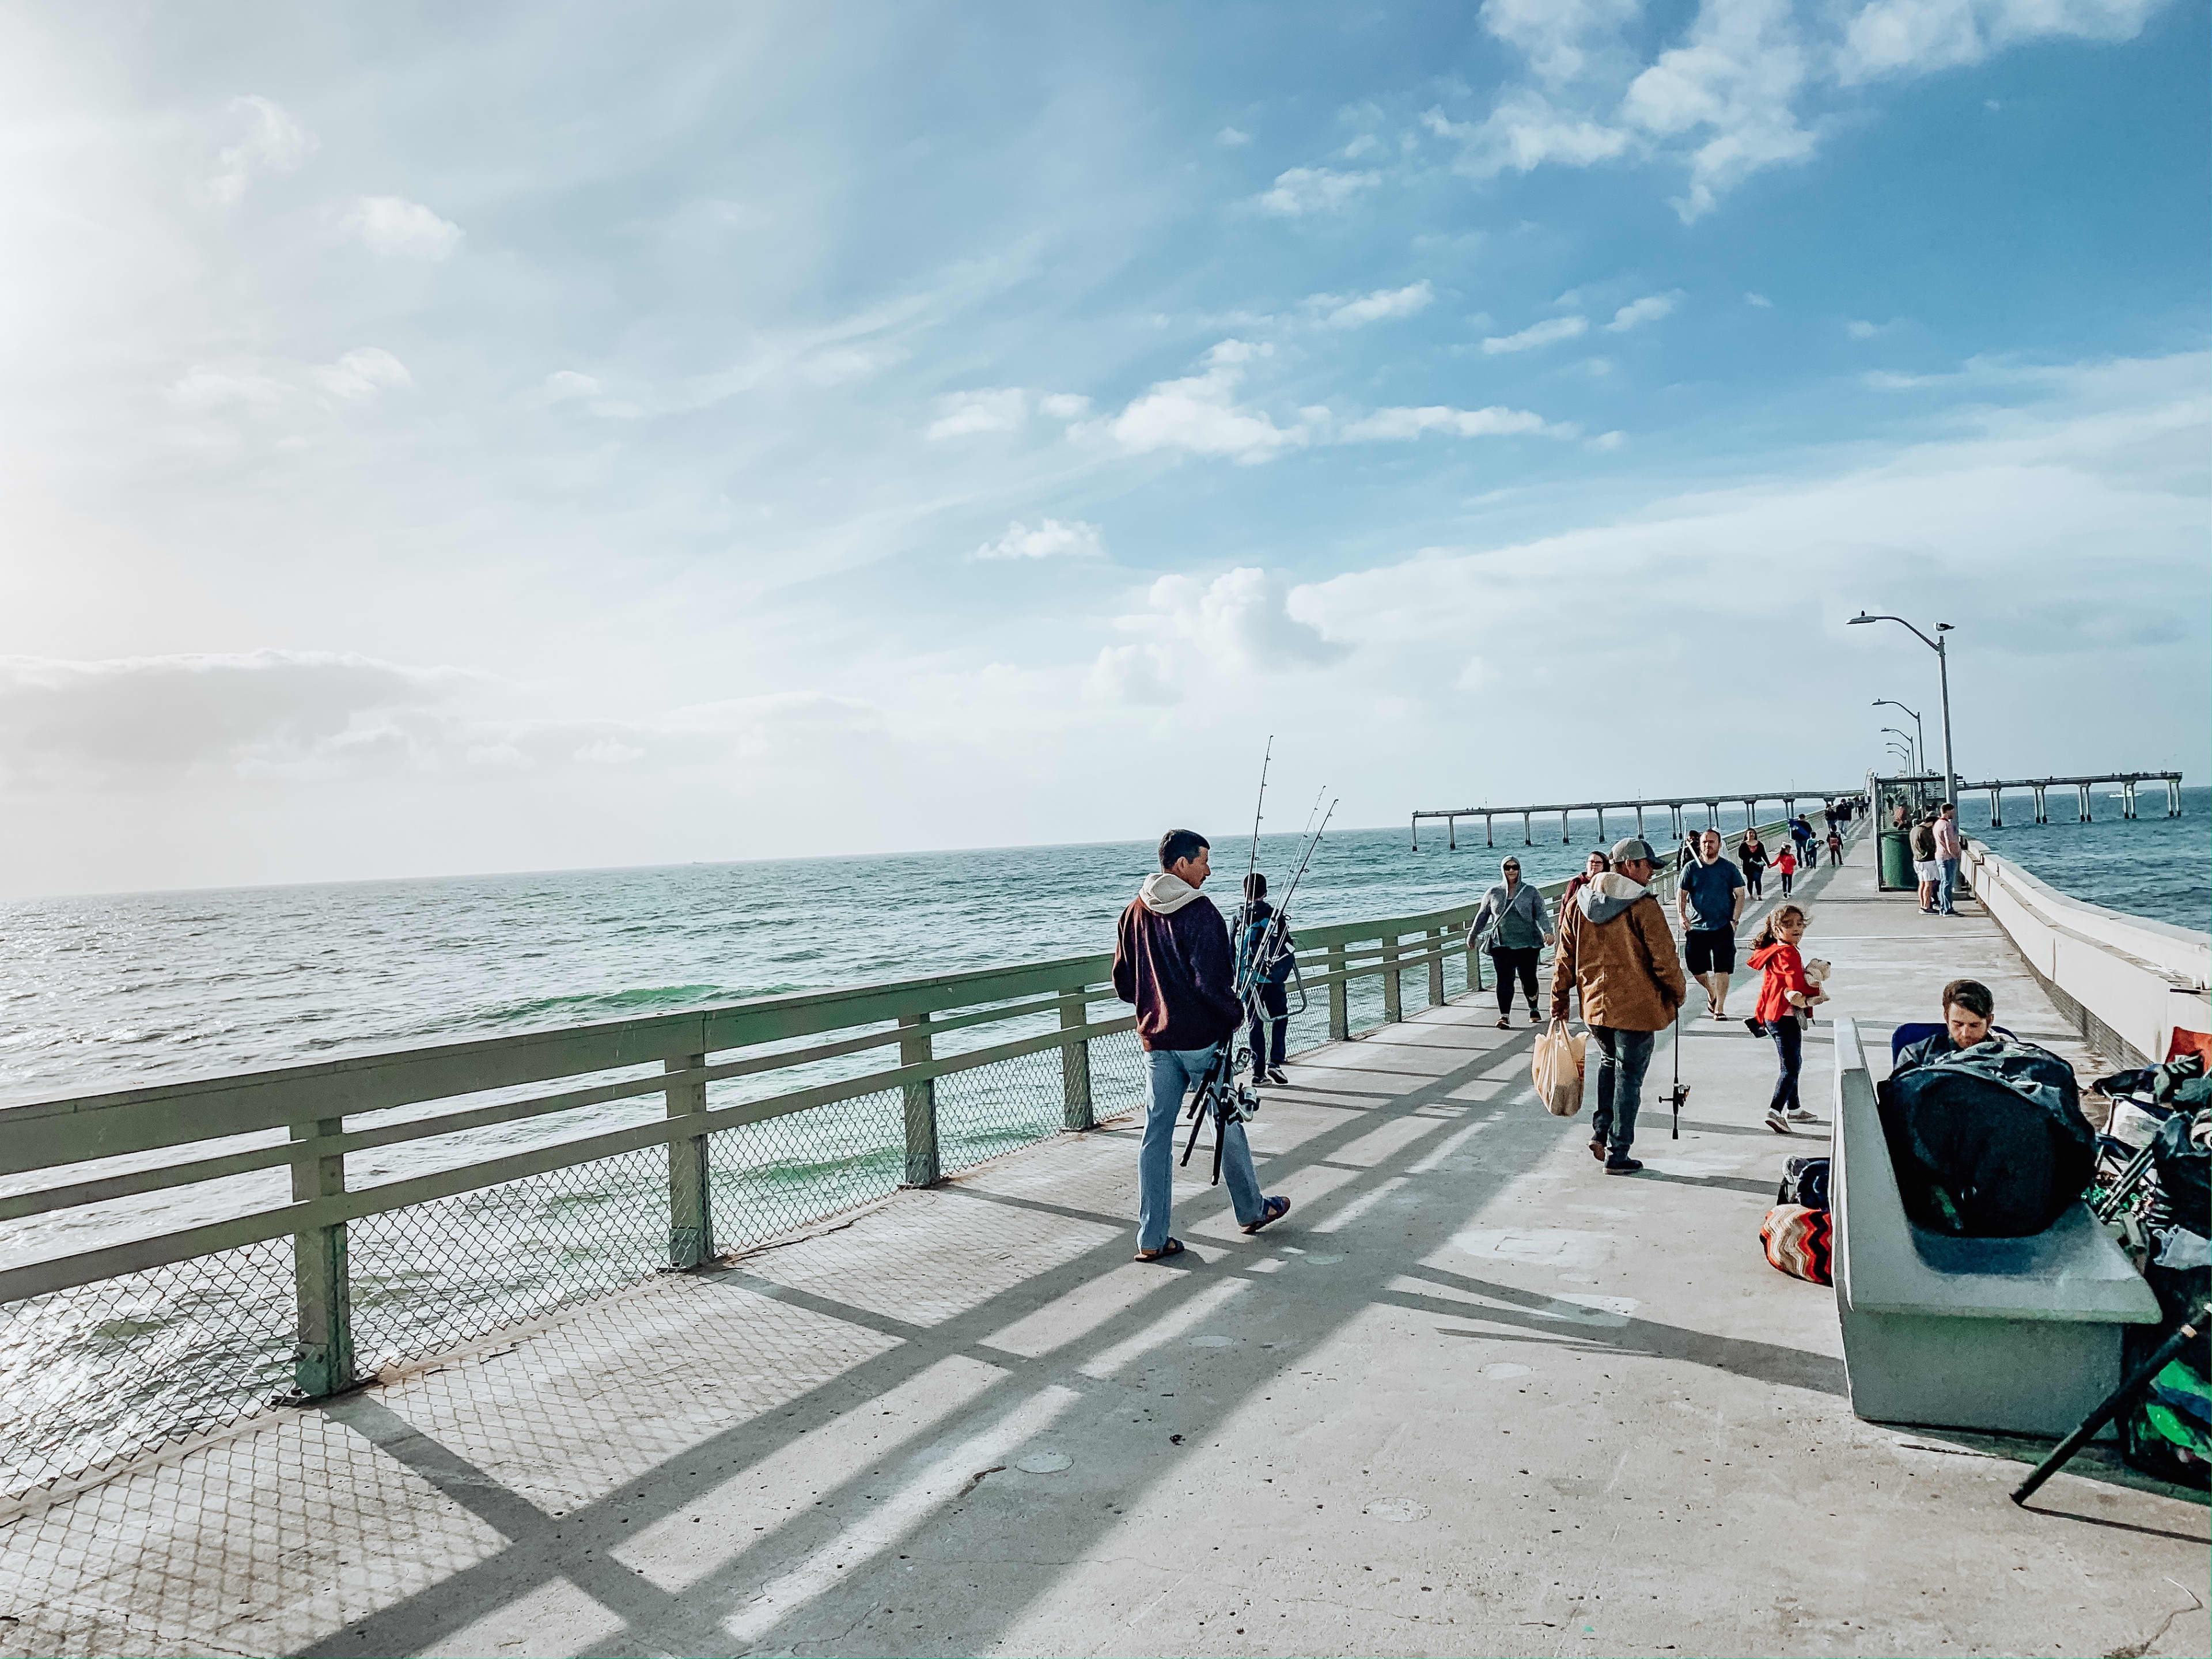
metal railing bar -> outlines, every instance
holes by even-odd
[[[1000,1044],[675,1119],[662,1119],[319,1199],[289,1204],[173,1232],[0,1270],[0,1304],[292,1234],[416,1205],[678,1139],[715,1133],[942,1076],[1134,1029],[1133,1016],[1043,1033]],[[313,1142],[286,1143],[287,1154],[298,1154]]]

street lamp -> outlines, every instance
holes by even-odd
[[[1849,621],[1851,625],[1888,620],[1906,627],[1912,634],[1937,654],[1939,660],[1939,684],[1942,702],[1942,723],[1945,752],[1945,794],[1946,801],[1956,808],[1957,781],[1954,760],[1948,686],[1948,656],[1944,635],[1954,629],[1951,624],[1937,622],[1934,638],[1904,618],[1892,615],[1874,615],[1863,611]]]
[[[1907,761],[1916,773],[1924,771],[1924,762],[1917,757],[1911,735],[1899,728],[1884,727],[1882,731],[1887,733],[1892,733],[1905,741],[1907,747]]]
[[[1920,767],[1924,771],[1925,754],[1924,732],[1922,726],[1920,714],[1900,702],[1889,699],[1875,699],[1872,706],[1890,706],[1898,708],[1915,720],[1916,747],[1920,758]]]

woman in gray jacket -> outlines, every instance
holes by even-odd
[[[1510,856],[1500,864],[1504,881],[1489,890],[1469,930],[1469,945],[1487,930],[1491,936],[1488,948],[1496,970],[1499,1029],[1509,1029],[1514,978],[1520,979],[1533,1024],[1537,1022],[1536,965],[1540,949],[1552,940],[1552,931],[1544,897],[1534,885],[1522,881],[1518,860]]]

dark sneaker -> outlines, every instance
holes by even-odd
[[[1290,1079],[1283,1070],[1279,1067],[1269,1070],[1267,1080],[1272,1085],[1279,1086],[1289,1086]]]
[[[1641,1170],[1644,1166],[1640,1161],[1625,1156],[1617,1158],[1608,1157],[1604,1164],[1604,1172],[1608,1176],[1633,1174]]]
[[[1601,1135],[1592,1139],[1589,1143],[1589,1148],[1594,1158],[1602,1161],[1607,1156],[1606,1142]]]

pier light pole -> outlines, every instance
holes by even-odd
[[[1954,760],[1948,684],[1948,659],[1946,635],[1954,629],[1951,624],[1937,622],[1934,638],[1903,617],[1890,615],[1874,615],[1863,611],[1849,621],[1851,625],[1889,620],[1905,627],[1938,655],[1942,730],[1945,749],[1945,800],[1955,808],[1957,777]]]
[[[1909,762],[1916,771],[1924,771],[1924,757],[1919,755],[1914,744],[1912,736],[1899,728],[1885,727],[1881,730],[1887,733],[1893,733],[1906,742]]]
[[[1923,730],[1920,714],[1900,702],[1889,699],[1875,699],[1873,703],[1874,707],[1889,706],[1897,708],[1914,720],[1917,748],[1920,759],[1921,769],[1924,770],[1926,755]]]

